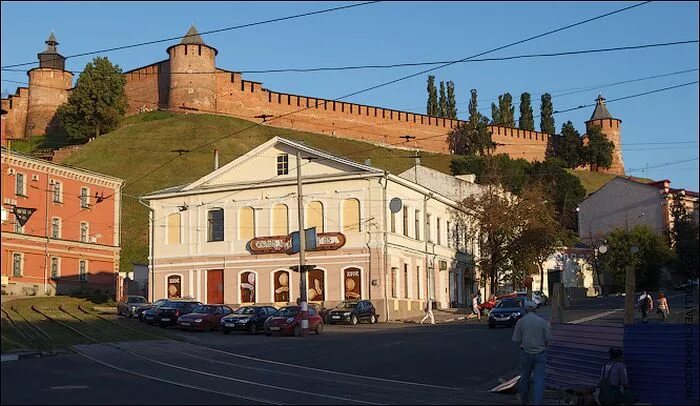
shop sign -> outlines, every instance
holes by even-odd
[[[13,213],[15,214],[16,219],[20,226],[24,226],[31,216],[36,210],[36,208],[27,208],[15,206],[13,209]]]
[[[260,237],[250,240],[247,247],[251,254],[267,254],[282,253],[293,254],[291,234],[286,236],[282,236]],[[316,240],[317,244],[315,249],[307,249],[307,251],[315,251],[336,250],[344,246],[346,242],[345,234],[334,232],[328,233],[320,233],[316,235]]]

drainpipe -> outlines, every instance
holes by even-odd
[[[431,230],[428,229],[428,225],[427,221],[428,215],[427,204],[428,200],[432,197],[432,193],[429,192],[427,196],[424,196],[423,208],[424,222],[423,226],[424,228],[424,237],[425,241],[424,248],[424,268],[426,272],[427,280],[426,288],[428,288],[427,293],[429,296],[430,292],[429,286],[430,278],[429,280],[428,257],[428,246],[430,235]],[[416,176],[416,183],[418,183],[418,180]]]
[[[44,286],[44,295],[47,296],[48,294],[48,275],[49,257],[48,248],[50,240],[50,232],[49,228],[50,224],[49,213],[49,195],[50,193],[49,174],[48,170],[46,174],[45,213],[45,234],[46,238],[45,249],[45,255],[44,278],[43,284]]]
[[[118,206],[115,204],[115,208],[118,212],[118,222],[119,222],[118,226],[117,235],[115,239],[114,238],[115,245],[119,251],[119,261],[121,265],[121,252],[120,248],[121,246],[122,226],[122,211],[121,209],[123,196],[122,198],[123,183],[119,185],[118,200],[119,203]],[[117,297],[121,298],[121,292],[115,292],[115,298]],[[119,280],[119,268],[117,271],[117,280]]]
[[[388,293],[386,279],[387,281],[388,257],[388,240],[386,223],[387,223],[386,217],[387,199],[388,172],[384,171],[383,197],[382,214],[383,236],[383,254],[384,258],[383,265],[383,271],[381,277],[383,279],[382,284],[384,287],[385,316],[388,323],[389,317]],[[381,177],[379,180],[381,186]]]
[[[371,238],[371,234],[370,229],[372,224],[368,222],[367,227],[367,239],[366,244],[368,255],[368,279],[369,281],[368,298],[371,302],[372,294],[371,296],[372,266],[372,254],[370,246]],[[372,218],[371,203],[372,199],[371,192],[371,181],[368,177],[368,191],[369,195],[368,204],[369,208],[368,212],[370,213],[370,219]]]
[[[155,299],[155,276],[154,257],[155,245],[154,247],[155,224],[154,209],[148,204],[143,201],[141,197],[138,198],[139,203],[146,207],[149,211],[149,227],[150,235],[149,254],[150,282],[149,280],[150,288],[150,300],[152,303]]]

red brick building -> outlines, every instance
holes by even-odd
[[[1,179],[2,219],[1,232],[2,252],[1,269],[3,294],[19,295],[87,294],[114,293],[119,269],[121,214],[121,191],[123,180],[87,170],[60,165],[30,157],[3,147],[1,158]]]

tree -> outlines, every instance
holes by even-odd
[[[447,110],[446,117],[452,119],[457,119],[457,112],[455,94],[454,87],[454,83],[451,81],[447,81]]]
[[[531,104],[531,96],[528,92],[521,93],[520,102],[520,107],[519,105],[520,115],[518,125],[519,129],[534,131],[535,127],[532,107]]]
[[[477,91],[472,88],[469,106],[469,121],[460,124],[450,131],[447,141],[450,150],[453,154],[470,155],[484,155],[491,152],[495,147],[491,137],[491,132],[488,128],[488,119],[479,113],[477,102]]]
[[[491,124],[496,125],[502,125],[503,119],[502,121],[500,110],[498,106],[494,103],[491,103]]]
[[[447,99],[445,87],[445,84],[442,80],[440,83],[439,97],[438,108],[438,117],[446,117],[448,112],[447,101]]]
[[[428,93],[427,108],[426,115],[434,117],[438,116],[438,108],[437,93],[437,89],[435,85],[435,76],[431,75],[428,78],[427,89]]]
[[[119,65],[114,65],[105,57],[97,57],[89,62],[79,77],[74,88],[65,104],[58,107],[57,114],[59,120],[71,139],[81,141],[106,133],[116,128],[119,119],[125,114],[128,105],[124,88],[126,80]]]
[[[660,287],[662,280],[662,270],[668,267],[674,259],[673,253],[664,237],[647,225],[638,225],[629,231],[618,228],[609,234],[607,240],[608,251],[601,258],[601,268],[612,275],[617,286],[624,286],[627,266],[632,267],[635,273],[637,289],[653,291]],[[640,250],[636,253],[631,252],[633,245]]]
[[[499,105],[499,109],[501,124],[506,127],[515,128],[514,107],[512,104],[512,96],[507,92],[502,95],[498,97]]]
[[[582,149],[582,161],[593,166],[605,168],[610,168],[615,147],[614,143],[608,139],[602,132],[600,126],[592,126],[587,133],[587,142]]]
[[[568,121],[562,125],[561,133],[561,137],[557,146],[556,153],[557,158],[561,159],[568,168],[575,168],[579,166],[583,163],[583,140],[571,121]]]
[[[578,230],[577,222],[578,218],[576,210],[579,204],[586,196],[586,191],[578,178],[563,168],[563,162],[552,159],[548,159],[543,162],[534,162],[530,167],[528,174],[528,183],[539,183],[544,185],[545,191],[543,195],[553,204],[558,217],[558,221],[565,229]]]
[[[488,182],[487,178],[488,174],[485,172],[487,165],[493,165],[500,176],[501,183],[506,190],[516,194],[520,194],[524,185],[529,181],[531,169],[531,164],[522,158],[514,159],[505,154],[499,154],[494,156],[478,156],[474,155],[457,157],[451,160],[451,169],[453,175],[469,174],[476,174],[476,183],[483,184]]]
[[[673,196],[671,206],[672,224],[670,228],[670,238],[678,263],[676,266],[683,281],[698,278],[698,272],[700,261],[699,247],[700,235],[698,224],[693,218],[692,212],[687,209],[685,203],[685,191],[677,191]]]
[[[545,93],[541,96],[540,131],[550,135],[555,135],[556,131],[554,118],[553,115],[553,107],[551,99],[551,95],[549,93]]]

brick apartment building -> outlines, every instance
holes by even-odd
[[[2,220],[1,231],[2,252],[1,269],[3,294],[24,295],[85,294],[114,292],[118,274],[120,253],[121,203],[121,190],[123,180],[86,170],[56,164],[30,157],[3,147],[1,157],[1,179]]]

